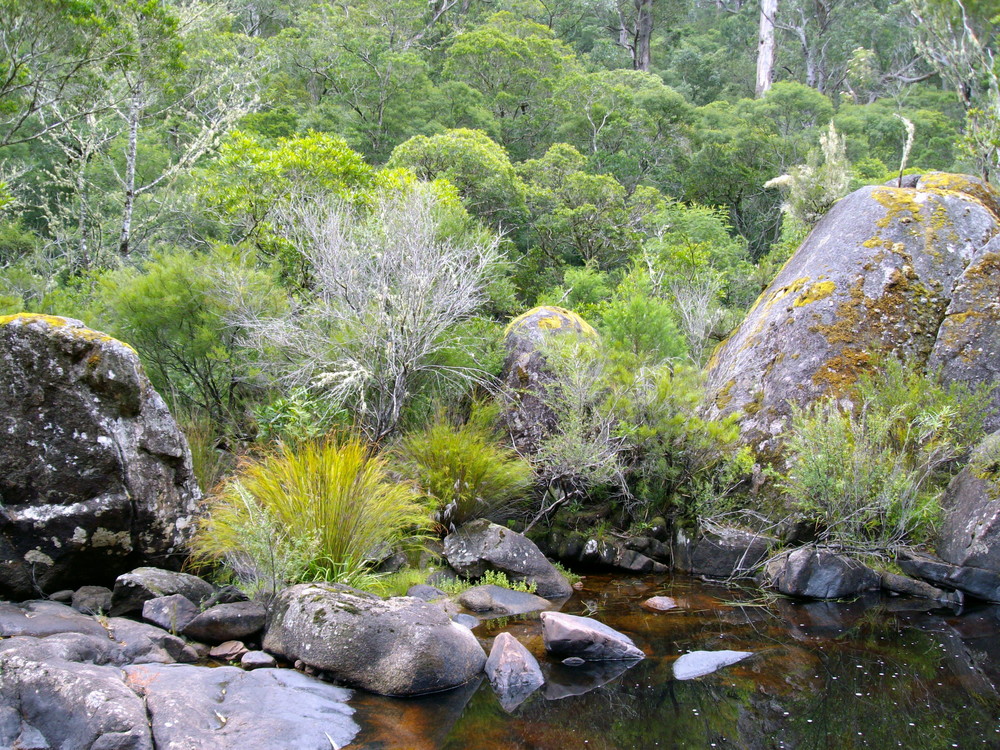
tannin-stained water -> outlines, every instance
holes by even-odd
[[[498,632],[509,631],[538,658],[548,682],[510,714],[501,707],[486,679],[449,692],[417,699],[398,700],[357,693],[351,701],[362,729],[351,748],[433,750],[688,748],[809,749],[874,748],[1000,748],[1000,606],[969,608],[960,612],[917,599],[868,596],[853,602],[804,602],[762,597],[758,590],[723,587],[684,577],[626,578],[604,575],[586,577],[583,588],[560,608],[565,612],[593,617],[631,636],[648,658],[634,663],[594,663],[572,669],[545,655],[538,615],[483,623],[474,631],[488,651]],[[684,652],[729,650],[754,652],[748,659],[695,679],[676,680],[672,665]],[[654,595],[671,596],[679,606],[666,612],[646,612],[639,603]]]

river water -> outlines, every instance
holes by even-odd
[[[1000,747],[1000,606],[948,610],[919,599],[874,595],[848,603],[802,602],[762,596],[760,590],[723,587],[684,577],[627,578],[603,575],[586,577],[583,588],[561,607],[564,612],[591,616],[629,635],[648,656],[644,661],[567,667],[545,656],[538,616],[484,622],[474,630],[487,650],[498,632],[509,631],[538,658],[548,683],[511,713],[502,709],[486,679],[453,691],[420,699],[398,700],[357,693],[352,701],[362,731],[350,748],[428,750],[691,748],[805,749],[888,748],[928,749]],[[754,652],[748,659],[704,676],[681,681],[674,677],[673,664],[685,652],[728,650]],[[665,612],[646,612],[639,603],[654,595],[673,597],[678,607]]]

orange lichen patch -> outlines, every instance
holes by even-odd
[[[541,306],[532,309],[513,319],[505,329],[505,336],[509,335],[513,330],[531,319],[530,324],[541,330],[557,330],[568,329],[589,337],[597,337],[597,331],[579,315],[567,309],[555,306]]]
[[[846,395],[864,372],[872,370],[872,356],[868,352],[845,348],[840,354],[828,360],[823,365],[812,377],[813,384],[823,389],[829,394],[839,397]]]
[[[835,282],[831,281],[820,281],[807,288],[792,304],[796,307],[802,307],[830,296],[836,288]]]
[[[949,194],[960,193],[973,199],[993,214],[1000,222],[1000,196],[988,185],[967,175],[941,172],[932,172],[920,176],[920,189],[943,194]]]

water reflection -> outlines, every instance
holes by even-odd
[[[538,619],[530,618],[482,625],[475,631],[487,648],[500,630],[511,632],[539,659],[548,683],[509,714],[500,706],[488,682],[416,701],[396,701],[368,696],[354,703],[365,730],[352,747],[477,749],[514,748],[696,748],[799,749],[1000,747],[1000,608],[986,607],[960,614],[912,599],[872,598],[845,604],[753,600],[757,592],[728,589],[686,579],[589,577],[584,590],[564,604],[563,611],[591,615],[629,635],[650,656],[642,661],[568,667],[545,658]],[[754,651],[754,656],[693,680],[676,681],[672,667],[681,654],[694,651]],[[644,610],[639,603],[652,595],[672,596],[679,606],[663,613]]]

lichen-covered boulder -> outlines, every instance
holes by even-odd
[[[24,314],[0,317],[0,493],[0,595],[22,598],[45,591],[88,584],[111,583],[117,575],[147,561],[167,568],[179,564],[201,496],[192,473],[190,450],[163,402],[147,380],[134,349],[68,318]]]
[[[544,349],[546,342],[557,336],[570,336],[584,338],[597,338],[597,332],[578,314],[557,306],[540,306],[532,309],[512,320],[505,332],[506,355],[502,377],[508,398],[505,417],[515,444],[519,450],[530,453],[537,450],[543,438],[550,434],[556,427],[556,417],[540,396],[553,377],[547,368]]]
[[[985,364],[1000,328],[988,322],[997,300],[995,288],[980,282],[992,259],[991,239],[1000,232],[997,196],[988,185],[970,177],[931,172],[916,180],[913,187],[868,186],[842,199],[820,222],[759,299],[744,321],[715,352],[708,366],[709,417],[740,411],[742,439],[764,456],[780,455],[780,443],[793,404],[806,404],[824,395],[845,396],[878,354],[886,351],[923,367],[933,357],[953,370],[952,377],[993,379],[996,364]],[[964,355],[977,363],[958,375],[959,365],[948,359]],[[966,314],[982,308],[988,311],[982,316]],[[938,341],[950,336],[951,344]]]
[[[950,564],[1000,573],[1000,430],[986,437],[973,453],[968,464],[951,482],[942,502],[945,512],[937,543],[937,551],[942,560]]]
[[[550,599],[570,596],[573,590],[566,578],[552,565],[532,541],[518,533],[482,518],[465,524],[444,539],[444,554],[450,566],[459,573],[470,578],[477,578],[491,570],[504,573],[510,581],[521,581],[535,584],[537,595]]]
[[[480,674],[486,661],[486,654],[470,630],[450,620],[445,612],[433,604],[407,597],[399,597],[386,600],[363,592],[322,584],[300,584],[281,591],[273,603],[263,643],[263,649],[291,661],[300,660],[346,685],[385,695],[408,696],[443,691],[462,685]]]

